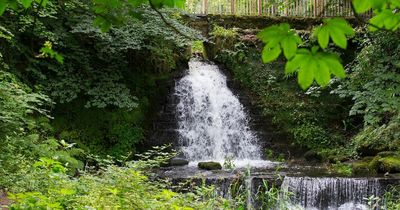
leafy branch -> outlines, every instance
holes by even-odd
[[[303,42],[295,32],[295,30],[290,29],[289,25],[285,23],[268,27],[259,32],[258,38],[266,44],[262,52],[262,58],[265,63],[271,62],[275,60],[283,53],[287,61],[285,69],[286,74],[298,73],[298,84],[304,89],[309,88],[314,82],[323,87],[329,84],[332,75],[341,78],[345,78],[345,72],[340,60],[340,58],[327,50],[330,40],[335,45],[343,49],[347,48],[348,39],[355,35],[354,30],[350,24],[343,18],[329,18],[323,19],[323,23],[313,30],[313,36],[318,40],[318,45],[313,45],[308,49],[303,47],[299,48]],[[382,30],[395,32],[400,28],[400,0],[352,0],[352,9],[357,19],[370,26],[368,30],[373,31]],[[359,15],[373,9],[374,16],[368,21],[365,20]]]

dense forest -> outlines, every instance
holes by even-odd
[[[313,28],[305,29],[295,23],[299,18],[294,16],[291,28],[286,22],[264,28],[240,28],[209,21],[206,32],[201,33],[196,24],[197,19],[181,11],[186,2],[175,0],[128,1],[82,0],[0,0],[0,182],[0,208],[13,209],[251,209],[248,191],[236,183],[231,185],[230,197],[221,195],[215,186],[204,183],[187,188],[157,177],[157,168],[168,165],[181,151],[168,144],[150,148],[149,136],[154,129],[153,124],[169,90],[166,84],[188,68],[188,61],[195,56],[202,56],[201,60],[211,60],[229,72],[233,81],[249,94],[251,103],[271,125],[272,133],[278,133],[284,141],[258,148],[265,159],[280,162],[289,166],[309,164],[324,168],[331,175],[343,177],[355,176],[397,178],[400,171],[400,0],[372,1],[354,0],[352,8],[356,16],[351,24],[340,18],[325,19]],[[260,209],[294,209],[276,187],[267,185],[259,195],[262,201]],[[400,209],[400,187],[393,186],[379,198],[369,197],[368,209]],[[234,174],[235,166],[227,158],[222,167]],[[372,10],[373,14],[369,20],[357,15]]]

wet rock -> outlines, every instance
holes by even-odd
[[[222,168],[221,164],[217,162],[200,162],[198,163],[198,167],[199,169],[210,170],[221,170]]]
[[[188,163],[190,162],[185,159],[181,158],[174,158],[172,159],[168,162],[169,167],[170,166],[182,166],[190,164]]]

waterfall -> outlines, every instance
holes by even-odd
[[[188,74],[178,81],[175,88],[175,94],[179,101],[177,108],[178,128],[179,140],[182,152],[189,161],[202,161],[206,160],[221,161],[227,158],[235,160],[260,160],[261,156],[257,143],[257,136],[250,130],[248,119],[243,106],[238,99],[227,86],[226,77],[221,72],[217,66],[200,61],[192,60],[189,64]]]
[[[370,178],[372,179],[350,178],[329,178],[293,177],[285,177],[281,187],[281,192],[285,193],[289,196],[290,204],[301,206],[306,209],[351,210],[361,210],[368,209],[366,205],[364,205],[367,201],[366,199],[372,196],[378,197],[381,193],[381,186],[378,179]]]

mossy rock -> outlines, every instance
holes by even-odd
[[[388,156],[396,157],[400,157],[400,153],[399,152],[391,151],[382,151],[384,152],[380,152],[376,155],[382,157],[390,157]]]
[[[222,168],[221,164],[217,162],[200,162],[198,163],[198,167],[199,169],[210,170],[221,170]]]
[[[168,161],[168,166],[182,166],[190,164],[188,163],[190,162],[185,159],[179,158],[172,158],[172,159]]]
[[[386,173],[384,172],[396,173],[400,173],[400,159],[399,157],[387,156],[389,157],[384,157],[379,160],[380,164],[379,163],[378,171],[381,172]]]
[[[365,157],[366,158],[362,158],[364,159],[352,163],[352,170],[354,175],[373,175],[377,173],[377,171],[373,166],[372,168],[370,164],[374,157]]]
[[[382,153],[382,152],[378,154],[380,155],[375,156],[373,160],[370,162],[369,167],[372,168],[381,173],[387,173],[385,172],[394,173],[400,173],[400,157],[398,153],[386,152]]]

